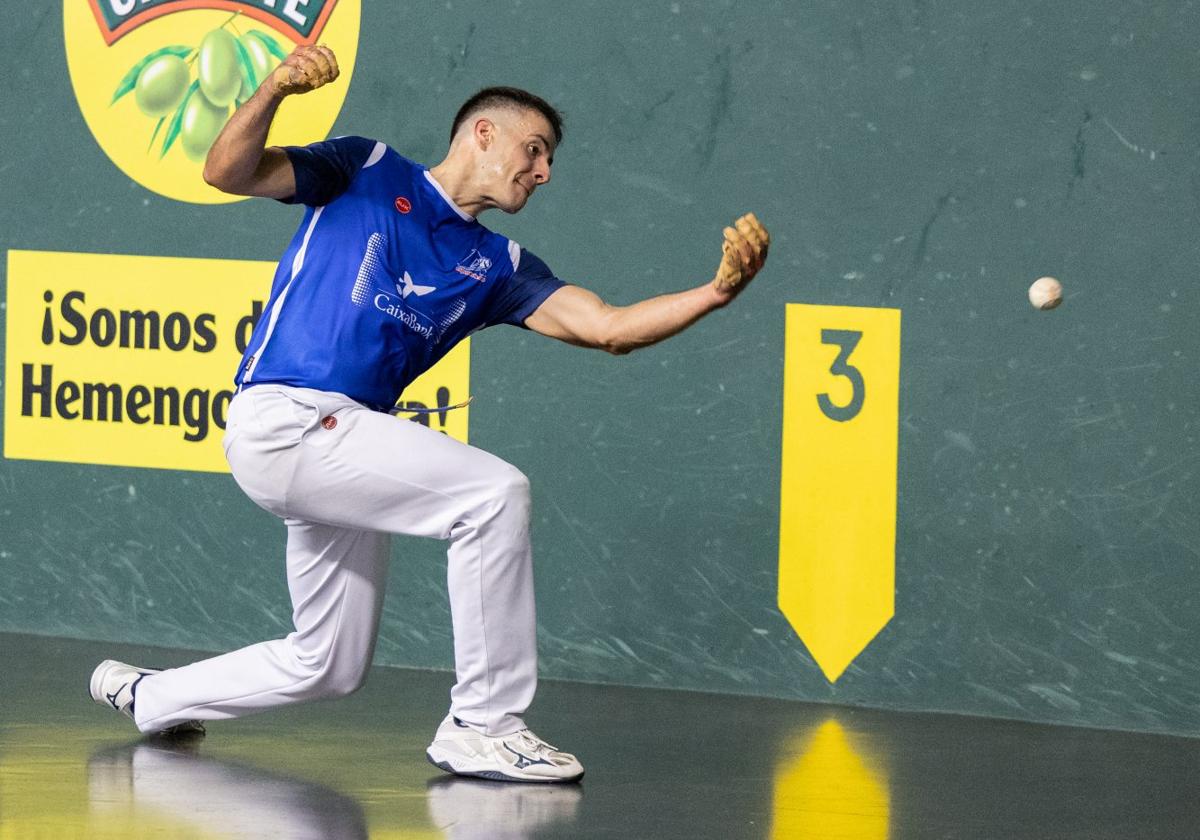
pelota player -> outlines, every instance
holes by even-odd
[[[287,636],[164,672],[105,660],[94,671],[89,687],[95,701],[126,713],[143,732],[202,728],[201,721],[233,718],[290,703],[349,694],[362,685],[373,657],[393,532],[446,540],[456,673],[449,711],[427,751],[430,762],[451,773],[514,781],[570,782],[583,776],[581,762],[531,733],[522,719],[536,688],[536,639],[529,529],[529,485],[523,473],[495,456],[388,413],[407,385],[471,332],[498,323],[514,324],[565,342],[621,354],[659,342],[730,302],[763,265],[770,240],[752,214],[726,229],[722,261],[713,282],[626,306],[609,306],[593,293],[559,280],[533,253],[481,226],[475,218],[488,208],[517,213],[538,187],[548,183],[562,125],[557,111],[537,96],[512,88],[489,88],[468,99],[454,119],[450,149],[442,162],[428,170],[375,141],[350,136],[299,148],[263,147],[279,102],[331,82],[339,74],[333,52],[317,45],[297,48],[230,120],[207,156],[205,179],[223,191],[305,204],[305,217],[278,266],[267,307],[237,372],[224,445],[235,480],[256,503],[286,520],[286,561],[295,630]]]

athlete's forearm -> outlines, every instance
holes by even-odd
[[[235,111],[214,142],[207,156],[203,175],[206,182],[222,191],[244,194],[259,175],[265,153],[266,139],[276,112],[283,97],[272,89],[270,84],[263,84],[248,101]]]
[[[611,307],[608,317],[606,349],[615,354],[622,354],[657,343],[684,330],[715,309],[722,307],[727,301],[714,288],[712,282],[689,290],[650,298],[628,306]]]
[[[261,84],[250,100],[234,113],[210,149],[204,171],[205,181],[223,191],[237,194],[289,199],[296,195],[295,173],[285,152],[277,148],[266,148],[266,138],[277,109],[284,96],[307,93],[335,80],[339,73],[334,53],[323,45],[298,46]]]
[[[627,307],[609,307],[605,317],[605,340],[600,344],[613,353],[624,353],[659,342],[687,328],[706,314],[731,302],[763,266],[770,237],[752,212],[739,218],[734,225],[724,229],[725,241],[721,263],[714,281],[687,291],[655,297]]]

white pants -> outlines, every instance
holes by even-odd
[[[362,685],[371,662],[383,600],[392,533],[448,539],[448,589],[452,617],[457,681],[451,692],[451,713],[489,735],[506,735],[524,728],[522,717],[536,690],[536,627],[529,531],[529,491],[527,477],[503,460],[418,424],[367,409],[340,394],[263,384],[237,394],[230,407],[224,447],[235,479],[254,502],[285,520],[288,532],[286,564],[295,630],[283,639],[265,642],[143,679],[138,687],[135,706],[138,729],[149,733],[190,719],[215,720],[236,717],[295,702],[347,695]]]

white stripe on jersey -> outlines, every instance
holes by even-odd
[[[476,221],[474,217],[469,214],[458,206],[428,170],[424,170],[424,176],[427,180],[454,211],[457,215],[465,221]]]
[[[379,162],[385,154],[387,147],[383,142],[377,141],[372,151],[362,167],[362,169],[368,168]]]
[[[520,261],[521,251],[521,246],[517,243],[515,241],[509,240],[508,245],[508,251],[514,272],[518,270]]]
[[[323,206],[315,209],[313,216],[303,238],[302,244],[293,261],[291,275],[288,282],[272,307],[267,328],[262,342],[247,369],[242,381],[243,386],[251,381],[254,369],[260,360],[271,338],[281,310],[288,293],[297,275],[303,266],[308,244],[316,224],[325,208]]]

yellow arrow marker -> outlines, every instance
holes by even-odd
[[[900,310],[791,304],[787,305],[783,416],[779,592],[779,606],[830,682],[834,682],[893,616],[894,603],[900,336]]]
[[[771,838],[781,840],[789,838],[843,838],[847,840],[887,840],[889,834],[890,795],[885,771],[868,753],[856,747],[855,739],[845,731],[835,719],[829,719],[799,746],[799,755],[780,763],[776,773]]]

